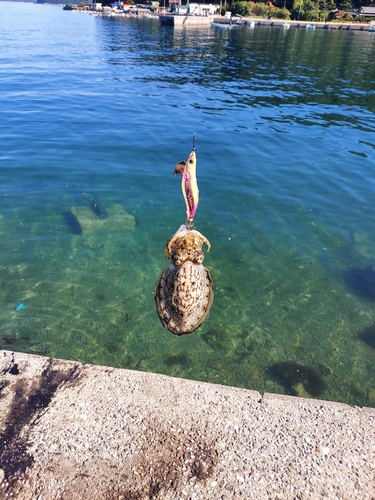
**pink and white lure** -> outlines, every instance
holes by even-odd
[[[193,223],[193,220],[197,210],[199,201],[199,192],[196,175],[196,165],[197,161],[195,149],[195,135],[194,133],[193,144],[193,148],[187,160],[188,161],[180,161],[175,167],[174,171],[175,175],[182,174],[182,192],[186,203],[187,225],[191,227]]]

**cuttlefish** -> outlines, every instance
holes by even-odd
[[[186,225],[181,225],[177,232],[166,243],[165,256],[171,260],[171,264],[163,270],[157,282],[156,287],[155,299],[157,311],[162,324],[167,330],[176,335],[181,335],[190,333],[198,328],[207,318],[213,302],[213,284],[209,270],[203,266],[204,256],[202,248],[204,242],[210,250],[210,243],[202,234],[195,230],[188,229]]]
[[[199,204],[199,192],[196,175],[196,169],[197,159],[195,149],[195,134],[193,140],[193,148],[187,160],[178,162],[174,170],[174,174],[182,174],[182,192],[185,200],[187,220],[167,242],[164,256],[172,262],[167,268],[163,270],[156,284],[155,299],[157,312],[162,324],[167,330],[176,335],[181,335],[190,333],[198,328],[207,318],[213,302],[213,284],[209,270],[203,266],[204,256],[202,248],[205,242],[209,251],[211,246],[207,238],[193,228],[193,221]]]

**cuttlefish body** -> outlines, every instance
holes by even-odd
[[[198,231],[189,229],[186,225],[182,225],[174,235],[168,240],[165,251],[165,256],[171,260],[171,264],[163,270],[156,284],[155,301],[158,314],[162,324],[167,330],[176,335],[188,334],[195,330],[207,319],[213,300],[213,284],[209,270],[203,266],[204,256],[202,248],[204,242],[210,250],[210,242]]]

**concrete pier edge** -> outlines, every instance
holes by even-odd
[[[347,31],[355,31],[368,32],[373,26],[371,22],[357,22],[313,21],[309,21],[282,19],[269,19],[254,17],[239,17],[227,18],[223,16],[212,15],[208,16],[180,15],[170,14],[160,14],[159,19],[162,25],[169,25],[177,28],[188,27],[193,27],[209,25],[213,23],[216,24],[226,25],[239,23],[239,25],[250,25],[254,26],[283,28],[284,27],[305,29],[312,26],[316,29]]]
[[[345,31],[358,31],[367,32],[371,28],[372,24],[368,22],[347,22],[313,21],[288,20],[276,19],[267,20],[269,19],[243,18],[244,22],[254,21],[255,26],[270,27],[277,27],[281,28],[285,25],[289,25],[290,28],[297,28],[306,29],[307,26],[313,25],[317,29]]]
[[[348,499],[375,500],[375,409],[355,407],[340,403],[278,395],[194,381],[169,377],[164,375],[89,365],[8,351],[0,351],[0,498],[37,499],[115,499],[119,500],[170,499]]]

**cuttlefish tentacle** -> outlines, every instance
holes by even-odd
[[[179,241],[183,242],[185,246],[188,246],[194,248],[201,248],[204,242],[207,246],[209,251],[211,247],[209,240],[203,235],[199,232],[195,230],[191,230],[185,225],[181,225],[174,235],[167,241],[165,252],[165,257],[170,258],[177,245]]]

